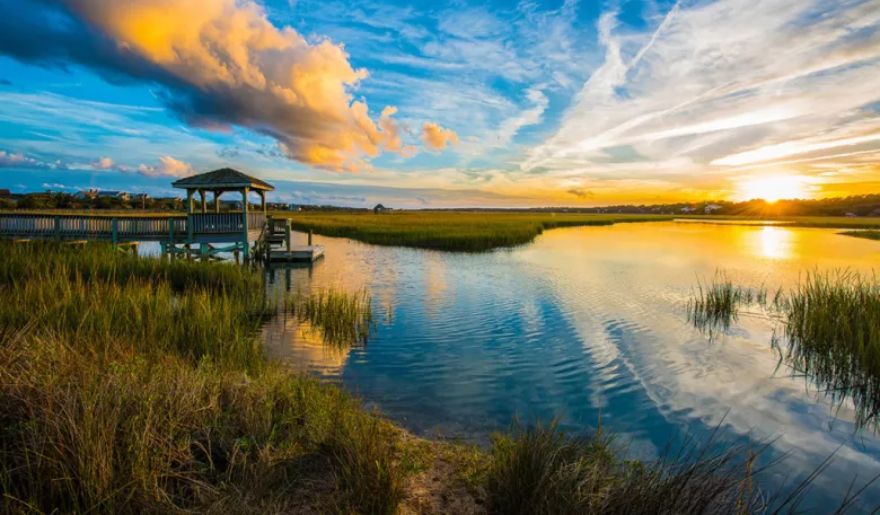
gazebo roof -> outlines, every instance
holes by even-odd
[[[222,190],[248,188],[254,190],[273,191],[275,187],[266,182],[231,168],[222,168],[213,171],[188,177],[176,181],[171,185],[176,188],[187,189]]]

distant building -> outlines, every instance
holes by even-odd
[[[81,191],[74,196],[77,198],[83,200],[93,200],[97,198],[100,192],[96,189],[90,189],[88,190]]]
[[[0,199],[10,199],[12,198],[12,194],[10,190],[8,189],[0,189]]]
[[[119,199],[123,201],[129,201],[131,197],[129,193],[122,191],[107,190],[98,192],[97,197],[100,198],[115,198]]]
[[[373,212],[376,214],[383,213],[391,211],[391,209],[386,207],[380,203],[381,204],[377,204],[373,209]]]
[[[681,208],[680,212],[687,214],[692,213],[694,210],[694,208],[688,206]]]
[[[715,204],[710,204],[704,207],[704,214],[712,214],[716,211],[722,209],[722,206]]]
[[[857,217],[859,216],[855,213],[851,212],[848,212],[844,215],[847,217]]]

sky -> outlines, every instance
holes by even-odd
[[[880,0],[555,1],[545,0],[499,1],[169,0],[0,0],[0,187],[15,191],[77,191],[88,188],[121,189],[160,196],[180,194],[170,187],[174,179],[229,165],[275,184],[272,200],[295,203],[412,208],[569,206],[790,197],[814,198],[880,192]]]

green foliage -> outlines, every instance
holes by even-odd
[[[177,262],[131,257],[102,246],[75,249],[49,244],[4,247],[0,265],[0,390],[0,490],[3,512],[159,513],[172,512],[328,512],[391,513],[399,503],[406,470],[397,431],[338,389],[265,363],[256,330],[274,307],[266,303],[259,272],[222,264]]]
[[[782,358],[797,370],[805,373],[836,399],[850,397],[856,406],[857,425],[876,424],[880,410],[880,283],[876,276],[866,276],[846,271],[822,274],[811,273],[789,293],[781,308],[785,323],[783,342],[776,342]]]
[[[372,299],[366,290],[353,293],[332,289],[305,294],[300,291],[286,295],[285,308],[300,318],[309,322],[311,326],[320,330],[325,342],[335,346],[344,347],[360,344],[365,344],[373,327]]]
[[[552,424],[523,429],[517,427],[511,435],[495,437],[488,476],[488,494],[492,513],[522,515],[597,513],[610,514],[651,513],[739,513],[759,512],[762,507],[760,494],[752,488],[753,463],[756,455],[745,447],[729,447],[716,450],[711,441],[701,446],[687,445],[677,454],[667,456],[653,463],[629,462],[620,460],[611,440],[600,431],[588,437],[568,437]]]

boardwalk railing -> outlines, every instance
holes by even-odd
[[[179,217],[117,217],[41,215],[29,214],[0,214],[0,236],[17,238],[57,239],[70,240],[75,239],[121,241],[132,241],[173,239],[173,235],[181,236],[186,234],[186,219]]]
[[[0,238],[79,240],[103,240],[115,242],[144,241],[182,241],[195,236],[228,235],[244,235],[245,231],[243,213],[223,213],[221,214],[194,214],[187,217],[116,217],[81,215],[11,214],[0,214]],[[248,232],[261,230],[265,224],[266,218],[262,213],[247,213]]]

